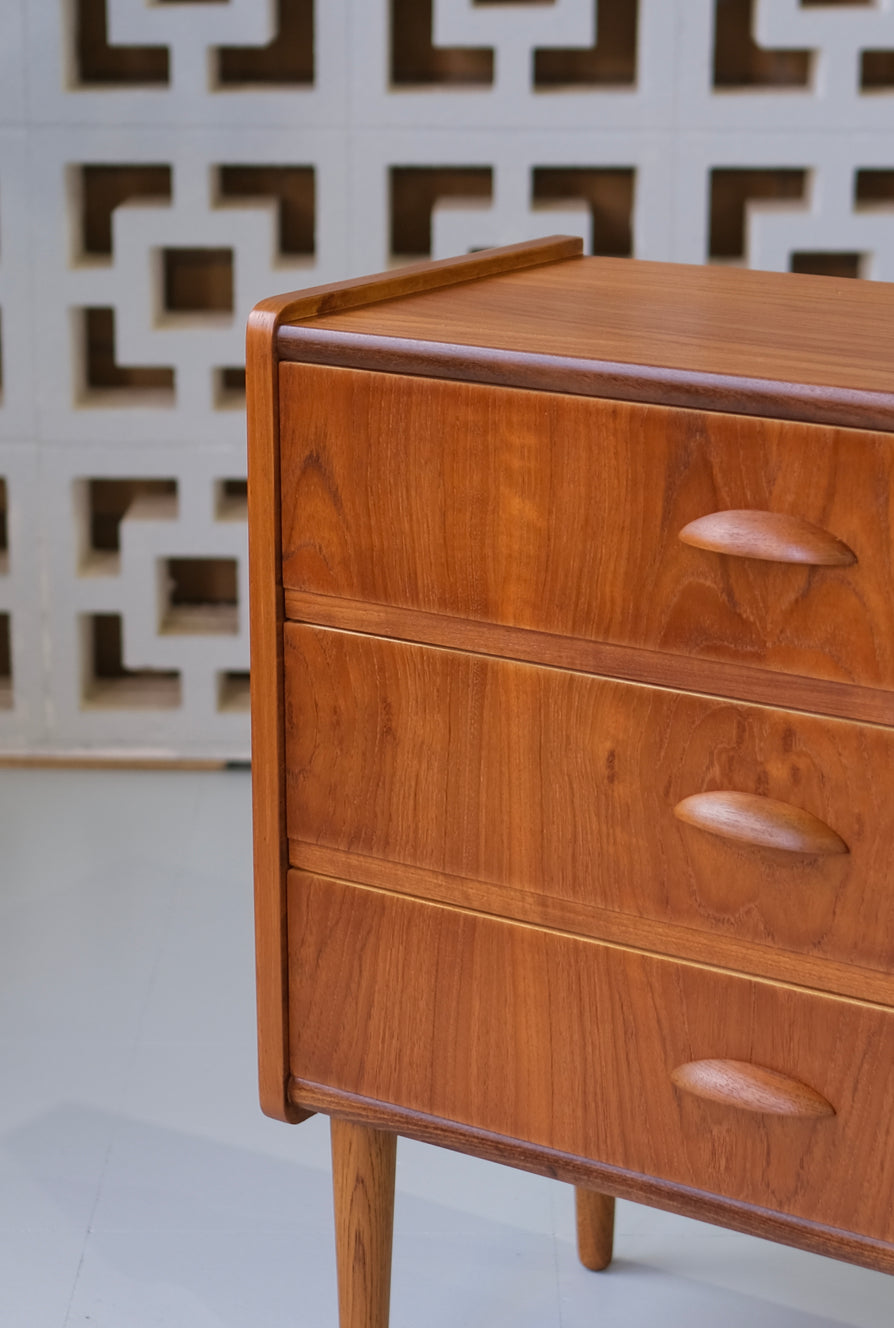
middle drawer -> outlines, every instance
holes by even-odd
[[[285,625],[287,828],[290,839],[779,947],[886,970],[894,957],[894,913],[889,886],[889,846],[894,840],[894,807],[883,791],[894,757],[894,731],[475,655],[296,624]]]

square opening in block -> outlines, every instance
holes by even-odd
[[[742,263],[746,259],[749,209],[752,203],[786,203],[806,205],[808,172],[801,167],[756,169],[719,167],[711,170],[709,193],[709,257],[715,261]]]
[[[277,238],[278,256],[285,259],[307,258],[315,253],[316,205],[316,177],[314,166],[255,164],[229,164],[220,166],[217,179],[218,202],[227,205],[275,201],[278,215]]]
[[[894,87],[894,49],[868,49],[861,52],[860,88],[863,93],[871,93],[875,92],[890,93]]]
[[[540,92],[575,88],[598,87],[630,87],[636,85],[638,73],[637,63],[639,16],[639,0],[599,0],[596,42],[590,47],[549,47],[534,49],[534,85]]]
[[[163,280],[163,308],[167,313],[200,315],[215,314],[232,314],[234,305],[233,282],[233,251],[229,248],[169,248],[162,251]]]
[[[245,368],[240,366],[221,367],[214,371],[214,405],[216,409],[231,410],[244,410],[246,403],[246,379]]]
[[[247,519],[247,480],[242,478],[226,478],[218,481],[216,487],[215,515],[217,520],[239,520],[243,521]]]
[[[271,6],[275,25],[275,35],[266,46],[222,46],[215,51],[215,80],[218,87],[258,87],[312,85],[314,81],[314,64],[315,0],[276,0]]]
[[[390,81],[394,88],[433,85],[466,85],[491,86],[494,75],[494,57],[492,48],[464,46],[450,47],[435,44],[433,28],[434,15],[433,0],[390,0]]]
[[[169,81],[169,52],[166,46],[135,46],[110,41],[109,30],[108,0],[71,0],[70,28],[74,59],[74,77],[76,86],[127,87],[166,85]]]
[[[13,703],[12,682],[11,647],[11,618],[9,613],[0,613],[0,709],[10,709]]]
[[[490,200],[493,195],[493,173],[490,167],[468,166],[393,166],[390,171],[391,255],[393,259],[408,259],[429,256],[432,250],[432,216],[435,205],[449,199],[474,205],[475,200]]]
[[[721,90],[755,87],[805,88],[810,86],[813,72],[812,51],[805,49],[778,49],[761,46],[754,37],[756,0],[714,0],[714,26],[713,86]]]
[[[78,482],[77,487],[84,525],[83,540],[82,571],[91,574],[100,573],[117,574],[120,569],[120,551],[121,525],[124,520],[175,520],[178,512],[177,481],[171,478],[123,477],[102,477]]]
[[[87,261],[110,260],[113,255],[113,214],[121,205],[138,201],[144,205],[169,205],[172,198],[172,172],[169,164],[131,163],[87,163],[76,169],[72,182],[74,194],[80,198],[80,232],[79,257]]]
[[[864,168],[856,171],[854,183],[854,203],[857,210],[873,208],[894,208],[894,169]]]
[[[237,634],[239,625],[238,598],[238,566],[235,558],[169,558],[163,564],[163,587],[165,608],[162,616],[161,631],[167,633],[190,634]]]
[[[88,307],[74,313],[75,358],[81,369],[81,381],[77,386],[78,396],[88,404],[103,402],[125,407],[170,406],[174,405],[175,375],[173,367],[125,365],[118,362],[116,346],[115,311],[112,307]]]
[[[171,709],[181,705],[181,681],[179,672],[149,669],[130,670],[123,667],[122,620],[119,614],[85,615],[82,624],[84,663],[82,702],[85,707],[119,709]]]
[[[792,253],[790,257],[790,271],[797,273],[854,279],[861,277],[864,256],[860,253],[841,252],[804,251]]]
[[[0,477],[0,574],[5,574],[8,570],[8,557],[9,553],[8,536],[8,508],[7,485],[5,478]]]
[[[227,671],[218,673],[218,711],[226,713],[245,713],[249,711],[250,701],[250,676],[248,671]]]

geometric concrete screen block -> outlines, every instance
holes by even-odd
[[[223,452],[182,452],[165,448],[134,457],[97,449],[57,452],[52,475],[46,477],[47,497],[54,510],[69,521],[70,539],[51,545],[53,610],[63,652],[72,651],[74,670],[54,669],[51,684],[56,729],[68,749],[144,751],[158,755],[245,757],[247,749],[247,644],[244,479],[232,476],[236,459]]]
[[[0,551],[0,614],[7,616],[10,666],[0,708],[0,752],[154,751],[176,756],[243,756],[248,752],[244,569],[244,325],[250,309],[267,294],[562,231],[579,236],[595,254],[826,273],[833,279],[894,279],[894,8],[856,0],[324,0],[137,3],[120,0],[5,0],[0,48],[0,476],[6,480],[7,552]],[[171,602],[171,568],[185,563],[228,565],[229,597],[184,603]],[[230,629],[206,632],[167,630],[164,615],[194,615],[204,602]],[[106,649],[94,650],[96,632],[121,647],[114,673]]]

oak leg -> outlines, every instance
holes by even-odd
[[[581,1263],[591,1271],[605,1270],[612,1260],[615,1204],[614,1198],[592,1190],[575,1187],[578,1252]]]
[[[388,1328],[390,1290],[396,1146],[396,1135],[334,1118],[330,1121],[332,1151],[340,1328]]]

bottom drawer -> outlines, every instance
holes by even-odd
[[[840,999],[292,871],[289,880],[291,1073],[298,1078],[884,1241],[894,1241],[894,1142],[887,1088],[894,1056],[894,1011]]]

